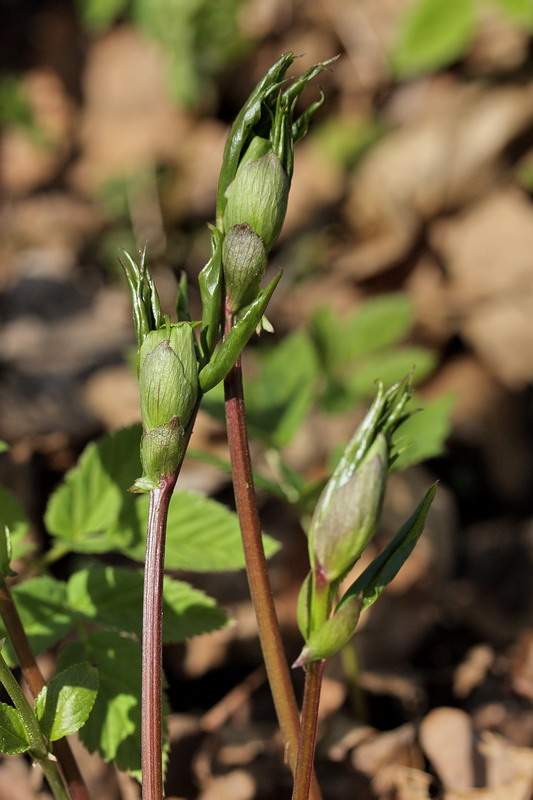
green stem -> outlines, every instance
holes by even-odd
[[[15,651],[22,674],[34,698],[38,695],[45,685],[45,681],[30,647],[28,639],[11,593],[5,580],[0,579],[0,615],[11,643]],[[64,775],[72,800],[90,800],[90,796],[67,739],[65,738],[56,741],[53,746],[53,750],[58,760]]]
[[[304,695],[298,753],[292,798],[292,800],[309,800],[310,796],[316,743],[318,714],[321,689],[325,660],[320,660],[310,664],[306,671]]]
[[[10,697],[22,720],[30,742],[30,754],[33,760],[40,765],[53,793],[55,800],[71,800],[67,789],[55,758],[50,756],[48,743],[40,728],[34,712],[17,681],[0,653],[0,680]]]
[[[296,701],[284,650],[267,569],[266,559],[263,547],[260,522],[255,495],[246,423],[240,358],[225,379],[226,420],[236,506],[240,523],[249,587],[256,617],[259,637],[275,708],[287,753],[287,759],[291,770],[295,775],[300,725]],[[311,800],[322,800],[318,784],[313,776],[311,784]],[[226,312],[225,336],[232,327],[231,313]]]

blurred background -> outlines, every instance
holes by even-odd
[[[292,76],[338,53],[341,58],[318,80],[327,100],[297,150],[287,220],[268,269],[285,271],[268,311],[276,332],[253,342],[244,368],[258,380],[250,389],[250,419],[258,467],[293,484],[321,478],[362,414],[376,378],[396,381],[416,364],[417,400],[426,410],[416,417],[415,446],[402,461],[407,470],[392,476],[379,547],[399,525],[431,480],[442,480],[427,533],[407,566],[362,626],[354,652],[328,666],[317,766],[326,800],[446,797],[529,798],[533,771],[533,405],[533,3],[526,0],[0,0],[0,188],[0,436],[12,449],[0,457],[0,478],[29,512],[41,550],[48,546],[41,520],[48,495],[89,440],[139,420],[129,299],[119,262],[120,247],[132,253],[145,246],[166,310],[171,311],[180,272],[188,274],[194,313],[200,311],[196,277],[208,258],[217,181],[227,129],[254,84],[283,51],[301,54],[289,71]],[[262,800],[288,795],[290,788],[266,688],[244,578],[202,577],[200,582],[238,619],[235,627],[167,652],[173,760],[169,772],[168,795],[193,800]],[[305,539],[294,507],[260,491],[264,528],[285,545],[272,562],[272,575],[290,658],[301,644],[294,620],[296,594],[307,569]],[[45,796],[22,758],[11,757],[0,764],[0,798],[24,800]],[[137,798],[137,785],[80,751],[96,797],[108,800]],[[198,420],[192,445],[205,453],[226,457],[219,396],[214,393]],[[180,482],[232,503],[227,477],[215,467],[190,459]],[[312,84],[303,99],[314,101],[320,89]]]

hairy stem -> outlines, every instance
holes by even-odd
[[[50,757],[49,746],[47,741],[41,730],[34,712],[31,706],[18,683],[1,654],[0,655],[0,683],[3,685],[20,715],[30,743],[30,748],[29,752],[34,762],[40,765],[56,800],[71,800],[56,758]]]
[[[267,569],[261,534],[261,528],[255,494],[245,415],[241,365],[239,359],[225,380],[226,420],[236,506],[241,528],[249,587],[257,621],[258,632],[275,708],[287,753],[287,759],[293,773],[295,773],[300,727],[297,705],[284,650]],[[321,792],[313,775],[311,786],[311,800],[321,800]],[[225,335],[232,327],[232,314],[226,312]]]
[[[292,800],[306,800],[310,798],[311,785],[316,744],[318,714],[321,688],[325,662],[321,660],[311,663],[307,669],[305,683],[298,752]]]
[[[0,580],[0,615],[12,646],[15,651],[22,674],[34,698],[36,697],[45,685],[45,681],[32,652],[21,620],[9,589],[5,580]],[[72,800],[90,800],[89,793],[67,739],[56,740],[53,746],[53,751],[63,772]]]
[[[142,648],[142,800],[163,800],[162,745],[162,599],[166,529],[169,503],[178,476],[161,479],[159,486],[150,492],[150,503],[147,532],[143,608]]]

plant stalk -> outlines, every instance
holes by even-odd
[[[158,487],[150,492],[150,501],[147,534],[143,607],[142,648],[142,800],[163,800],[162,743],[162,614],[163,602],[162,598],[166,529],[169,504],[178,475],[162,479]]]
[[[45,686],[45,681],[30,647],[28,639],[11,593],[5,580],[0,580],[0,615],[11,643],[15,651],[22,674],[34,699]],[[56,741],[53,745],[53,751],[59,763],[66,781],[70,797],[74,800],[90,800],[89,793],[67,739],[65,738]]]
[[[259,637],[275,708],[286,749],[288,764],[295,775],[300,725],[297,705],[284,650],[268,574],[261,533],[261,526],[256,501],[246,423],[241,363],[239,358],[225,380],[225,403],[228,441],[233,478],[235,501],[240,523],[249,587],[256,617]],[[310,797],[314,800],[321,800],[321,794],[316,778],[312,776]],[[233,325],[232,314],[227,310],[225,316],[225,336]]]
[[[298,752],[292,800],[306,800],[310,798],[311,785],[316,745],[318,712],[325,661],[321,660],[310,664],[306,671],[304,694]]]
[[[30,753],[32,760],[40,765],[56,800],[71,800],[57,761],[50,753],[48,743],[39,726],[35,713],[14,676],[0,652],[0,681],[9,695],[23,722],[30,744]]]

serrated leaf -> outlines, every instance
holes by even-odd
[[[181,569],[202,572],[240,569],[244,567],[244,561],[238,516],[218,502],[199,493],[183,491],[174,492],[169,508],[165,566],[169,569]],[[122,520],[123,528],[120,533],[123,538],[129,537],[129,543],[121,547],[122,552],[135,559],[144,560],[149,498],[141,495],[134,506],[134,513],[126,520]],[[279,548],[279,543],[264,534],[263,540],[267,556],[273,555]]]
[[[456,401],[456,393],[448,393],[432,400],[423,400],[420,404],[421,410],[412,416],[399,427],[395,443],[401,449],[402,441],[410,445],[404,452],[399,455],[393,466],[394,470],[404,469],[427,459],[436,457],[442,454],[446,440],[452,429],[451,413]],[[416,397],[411,401],[412,406],[417,407],[417,401]]]
[[[0,701],[0,752],[6,754],[18,754],[26,752],[29,748],[30,744],[22,719],[17,709]]]
[[[533,26],[533,3],[529,0],[493,0],[494,3],[512,20],[529,31]]]
[[[110,529],[126,506],[133,504],[133,500],[127,491],[141,472],[139,450],[140,426],[136,425],[116,432],[88,445],[82,454],[78,463],[69,473],[50,499],[45,516],[45,523],[50,533],[73,551],[80,552],[105,552],[116,548],[117,543],[110,534]]]
[[[257,374],[251,379],[245,381],[245,393],[247,420],[251,432],[276,448],[282,448],[290,442],[303,422],[312,404],[318,369],[315,353],[308,336],[302,332],[296,332],[284,338],[276,347],[260,349]]]
[[[10,532],[12,552],[11,557],[14,560],[21,558],[33,549],[33,545],[26,539],[29,529],[29,524],[25,513],[21,505],[15,496],[4,487],[0,487],[0,526],[2,530],[6,525]]]
[[[87,663],[80,663],[69,667],[56,675],[41,691],[35,700],[34,710],[43,733],[51,742],[78,731],[85,724],[92,710],[98,692],[98,673],[95,668]]]
[[[412,324],[413,316],[412,302],[408,295],[400,292],[368,299],[352,314],[346,317],[336,317],[330,308],[321,308],[312,319],[311,330],[314,342],[325,369],[329,372],[362,356],[373,353],[398,342],[407,334]]]
[[[81,616],[101,625],[141,636],[142,620],[143,572],[136,570],[98,566],[76,572],[69,580],[67,587],[68,601],[70,608]],[[228,623],[227,617],[213,599],[184,582],[164,577],[163,638],[165,642],[176,642],[221,628]]]
[[[140,779],[141,771],[141,711],[140,702],[141,680],[141,647],[136,640],[111,631],[100,631],[91,634],[83,640],[69,645],[62,650],[58,663],[58,669],[62,670],[78,662],[90,662],[98,668],[99,688],[91,715],[79,732],[79,737],[90,752],[99,752],[105,761],[115,761],[119,769],[128,770]],[[163,696],[165,715],[167,707]]]
[[[404,19],[400,29],[399,37],[392,55],[393,63],[398,73],[402,76],[412,75],[436,70],[452,63],[465,53],[474,36],[476,21],[473,3],[469,0],[419,0],[412,5]]]
[[[66,606],[66,588],[65,584],[49,576],[41,576],[28,580],[11,588],[14,601],[20,616],[33,653],[37,655],[50,647],[59,641],[66,635],[73,625],[73,619]],[[7,662],[11,665],[18,663],[11,644],[8,639],[3,652]],[[0,621],[0,635],[5,637],[6,633]]]
[[[363,609],[373,604],[396,575],[413,550],[424,529],[426,518],[437,489],[437,483],[433,483],[411,516],[404,524],[385,548],[363,572],[346,592],[337,606],[337,610],[349,603],[352,599],[363,595]]]

